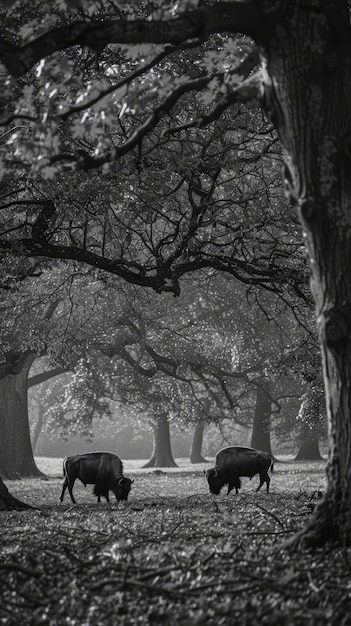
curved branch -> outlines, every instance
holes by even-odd
[[[192,11],[186,11],[169,20],[153,20],[139,19],[133,20],[77,21],[65,26],[52,29],[21,46],[13,45],[3,35],[0,39],[0,59],[12,76],[19,77],[24,75],[38,62],[56,52],[75,46],[86,47],[100,52],[109,44],[158,43],[180,44],[189,40],[203,41],[213,33],[244,33],[261,40],[274,28],[273,18],[269,20],[255,2],[219,2],[212,6],[204,6]]]
[[[145,136],[149,134],[158,124],[163,117],[170,112],[173,107],[183,95],[192,91],[199,91],[204,88],[215,78],[224,77],[224,73],[220,72],[200,77],[183,83],[169,93],[159,105],[155,106],[150,114],[146,119],[132,134],[124,143],[110,151],[98,157],[94,157],[88,152],[84,150],[79,150],[75,153],[61,153],[54,156],[50,159],[50,163],[53,164],[64,161],[73,162],[77,162],[79,168],[86,171],[98,168],[105,164],[116,161],[140,145]]]
[[[133,72],[115,83],[114,83],[94,97],[89,100],[84,102],[80,105],[73,106],[57,116],[58,119],[62,120],[66,120],[72,115],[86,110],[90,108],[107,96],[124,86],[129,84],[134,80],[142,75],[154,67],[163,60],[179,50],[184,50],[195,47],[197,43],[192,42],[174,46],[166,46],[162,52],[156,56],[150,61],[139,67]]]
[[[245,103],[248,108],[259,108],[262,104],[262,74],[260,69],[255,74],[242,83],[238,88],[233,90],[220,99],[220,101],[211,109],[209,113],[184,124],[170,128],[164,131],[163,135],[167,137],[175,134],[181,131],[191,128],[203,128],[215,121],[231,106],[235,104]],[[258,51],[251,52],[253,58],[258,57]]]
[[[57,367],[52,369],[33,376],[28,379],[28,388],[30,388],[57,376],[58,376],[69,371],[68,369],[60,367]]]

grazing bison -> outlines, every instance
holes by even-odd
[[[204,470],[209,486],[210,492],[216,495],[218,495],[224,485],[228,484],[228,490],[227,495],[235,487],[237,494],[241,486],[240,476],[247,476],[251,478],[258,473],[260,477],[260,482],[257,491],[261,488],[264,482],[266,482],[268,494],[270,479],[268,475],[269,468],[273,471],[274,460],[269,454],[255,449],[238,446],[232,446],[221,449],[216,456],[214,468]]]
[[[78,479],[86,486],[88,484],[95,484],[94,493],[98,498],[99,503],[102,495],[109,503],[109,492],[110,490],[115,494],[117,501],[127,500],[133,481],[123,476],[123,465],[121,459],[115,454],[108,452],[94,452],[65,458],[63,462],[63,467],[64,481],[60,501],[63,501],[66,488],[68,488],[72,502],[76,502],[72,493],[75,480]]]

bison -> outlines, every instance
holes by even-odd
[[[80,455],[71,456],[64,459],[63,466],[64,481],[60,501],[63,501],[66,488],[68,488],[72,502],[76,503],[73,494],[73,487],[76,479],[79,479],[85,486],[88,484],[95,484],[94,493],[98,498],[99,503],[102,495],[109,503],[109,492],[110,490],[115,494],[117,501],[127,500],[132,484],[134,481],[123,476],[123,465],[121,459],[116,455],[110,452],[93,452]]]
[[[241,486],[240,476],[247,476],[251,478],[258,473],[260,477],[260,482],[257,491],[261,488],[264,482],[266,482],[268,494],[270,479],[268,475],[269,468],[273,471],[274,462],[272,457],[267,453],[251,448],[236,446],[232,446],[221,449],[216,455],[214,468],[204,470],[209,486],[210,492],[216,495],[218,495],[224,485],[228,484],[228,489],[227,496],[234,487],[237,494]]]

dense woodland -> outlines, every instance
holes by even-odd
[[[159,2],[87,2],[80,0],[42,3],[17,0],[1,5],[1,111],[0,270],[2,347],[0,369],[0,474],[3,479],[42,475],[33,458],[28,415],[28,389],[49,427],[89,435],[93,419],[108,415],[116,402],[125,418],[141,419],[154,429],[154,448],[149,465],[166,467],[174,463],[169,436],[170,422],[192,424],[199,439],[192,460],[201,460],[201,436],[206,424],[232,423],[252,430],[252,445],[271,451],[271,428],[277,442],[294,437],[301,455],[318,455],[318,441],[327,426],[329,453],[326,490],[309,523],[291,539],[290,546],[313,547],[330,541],[349,546],[351,535],[351,338],[350,155],[351,117],[350,64],[351,48],[349,9],[347,0],[239,1],[176,4]],[[0,481],[1,509],[28,507]]]

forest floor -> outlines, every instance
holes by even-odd
[[[315,552],[288,553],[282,543],[307,523],[320,491],[325,489],[324,463],[276,463],[271,482],[271,493],[255,492],[258,478],[244,479],[241,492],[237,495],[211,497],[202,471],[206,465],[194,466],[182,460],[180,469],[158,471],[141,469],[141,463],[125,461],[125,475],[135,478],[128,503],[96,503],[91,487],[76,483],[74,491],[78,504],[74,505],[66,498],[63,504],[59,503],[62,481],[60,460],[37,459],[39,467],[48,473],[49,480],[32,479],[7,482],[11,493],[22,500],[37,506],[39,511],[0,512],[0,624],[21,626],[39,624],[77,626],[175,625],[234,626],[280,625],[339,626],[351,625],[351,552],[331,546]]]

